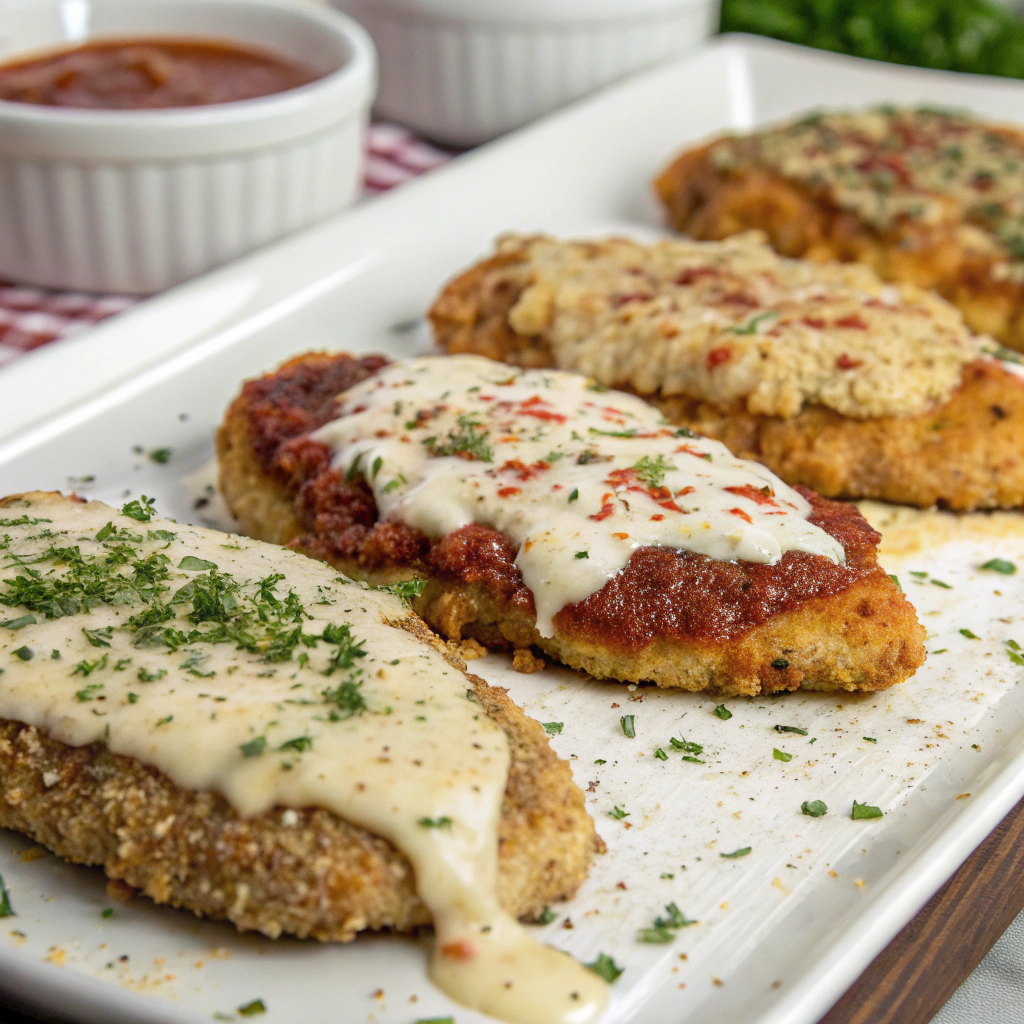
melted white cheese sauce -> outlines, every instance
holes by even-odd
[[[434,918],[436,938],[431,975],[458,1001],[515,1024],[583,1023],[596,1017],[607,1001],[606,983],[561,952],[540,945],[499,906],[495,893],[498,825],[510,758],[507,736],[470,697],[467,679],[430,647],[396,625],[411,614],[400,598],[356,585],[320,563],[269,544],[159,520],[138,522],[98,502],[81,505],[46,495],[0,511],[0,595],[29,602],[0,607],[0,717],[34,725],[55,739],[74,746],[98,742],[156,768],[185,789],[218,791],[245,817],[280,807],[322,807],[392,842],[414,866],[418,892]],[[96,596],[84,610],[64,593],[68,579],[82,579]],[[162,607],[166,618],[139,629],[138,616]]]
[[[516,563],[535,600],[538,632],[547,638],[555,634],[554,618],[563,607],[588,598],[625,567],[636,548],[657,546],[685,549],[719,559],[774,563],[788,550],[806,551],[841,563],[846,555],[838,541],[807,521],[811,506],[763,465],[735,458],[723,444],[669,426],[659,412],[636,396],[595,388],[584,376],[555,371],[523,371],[476,356],[424,357],[394,364],[339,396],[339,416],[311,436],[335,448],[334,465],[369,481],[382,518],[404,522],[436,539],[471,523],[487,524],[510,537],[518,547]]]

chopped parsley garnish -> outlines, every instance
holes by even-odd
[[[548,907],[546,905],[542,912],[532,919],[529,923],[540,925],[545,925],[550,923],[556,919],[557,914]]]
[[[450,829],[453,824],[453,819],[447,816],[441,816],[437,818],[424,817],[419,819],[417,823],[422,827],[427,828],[439,828]]]
[[[613,819],[620,820],[629,816],[629,812],[624,811],[623,809],[616,805],[615,805],[611,811],[607,812]]]
[[[785,658],[780,657],[775,659],[771,662],[771,667],[777,670],[782,670],[788,668],[790,662]]]
[[[156,681],[164,677],[167,673],[165,669],[159,669],[154,672],[151,672],[140,666],[137,673],[138,680],[143,683],[147,683]]]
[[[104,669],[108,663],[108,656],[105,652],[100,658],[90,661],[84,659],[76,664],[71,675],[80,675],[87,678],[93,671]]]
[[[578,500],[579,494],[578,488],[574,488],[570,493],[568,497],[568,503],[572,503]]]
[[[122,515],[140,522],[149,522],[155,511],[154,500],[144,495],[138,500],[134,500],[125,504],[120,510]]]
[[[751,319],[747,324],[742,327],[727,328],[728,332],[738,335],[752,335],[757,333],[758,324],[770,317],[779,315],[774,311],[767,311]]]
[[[303,735],[284,742],[277,748],[279,751],[288,750],[294,750],[300,752],[305,752],[312,749],[313,741],[311,737]]]
[[[717,705],[714,709],[714,714],[720,719],[724,721],[731,719],[733,716],[732,712],[724,705]]]
[[[962,628],[958,630],[960,634],[969,639],[976,640],[981,638],[975,634],[969,629],[965,628]]]
[[[720,853],[720,857],[728,859],[738,859],[749,855],[752,851],[752,847],[743,847],[728,853]]]
[[[664,749],[659,747],[655,750],[654,754],[655,758],[663,761],[667,761],[668,757],[667,753]]]
[[[943,589],[954,589],[951,585],[945,582],[935,578],[933,578],[928,581],[933,585],[939,587]]]
[[[350,718],[360,714],[367,710],[367,705],[360,689],[361,683],[350,678],[333,688],[327,688],[322,691],[322,696],[325,701],[332,706],[330,716],[332,720],[336,721]]]
[[[979,567],[984,570],[988,570],[1007,575],[1015,574],[1016,570],[1016,565],[1012,562],[999,558],[993,558]]]
[[[817,800],[812,801],[806,801],[801,804],[801,810],[803,814],[813,817],[819,817],[827,814],[827,806],[823,801]]]
[[[609,983],[613,983],[623,973],[624,969],[619,967],[615,962],[613,958],[602,952],[598,954],[597,959],[592,962],[583,965]]]
[[[589,559],[589,552],[586,550],[582,550],[575,553],[575,557],[577,560],[584,559]]]
[[[237,1010],[238,1014],[243,1017],[249,1017],[265,1013],[266,1009],[265,1003],[262,999],[258,998],[238,1007]]]
[[[675,937],[675,933],[681,928],[696,924],[697,921],[687,919],[674,902],[665,906],[666,917],[656,917],[652,927],[639,929],[638,940],[642,942],[656,944],[664,944],[672,941]],[[667,877],[663,873],[662,877]]]
[[[607,763],[605,759],[599,759],[601,758],[594,760],[594,764],[598,765],[602,765],[606,763]]]
[[[3,878],[0,875],[0,918],[4,918],[13,916],[17,916],[11,902],[9,891]]]
[[[1007,651],[1007,655],[1013,664],[1024,666],[1024,654],[1019,644],[1015,641],[1011,639],[1004,641]]]
[[[619,431],[609,431],[603,430],[593,427],[589,427],[587,433],[598,436],[604,436],[620,438],[635,438],[638,432],[638,428],[631,428]]]
[[[649,927],[638,930],[638,941],[651,944],[666,944],[673,941],[675,937],[675,933],[667,928]]]
[[[680,738],[672,737],[669,742],[673,749],[696,755],[703,754],[703,745]]]
[[[267,745],[267,741],[265,736],[258,736],[240,745],[240,749],[244,757],[252,757],[257,756],[263,753]]]
[[[804,729],[797,727],[776,724],[774,727],[775,731],[779,733],[793,733],[805,736],[808,735],[808,731]]]
[[[655,459],[645,455],[632,467],[636,478],[651,488],[659,488],[663,485],[666,473],[677,468],[662,454],[659,454]]]
[[[81,630],[90,645],[94,647],[105,647],[109,648],[114,626],[109,626],[90,630],[85,628]]]
[[[173,449],[166,447],[151,450],[148,454],[151,460],[159,464],[167,464],[170,460],[173,454]]]
[[[902,592],[902,587],[898,578],[895,574],[887,574],[896,586],[899,591]]]
[[[457,427],[450,430],[443,440],[436,437],[429,437],[423,443],[433,457],[454,456],[490,463],[493,459],[493,451],[487,441],[488,435],[487,428],[469,414],[461,414],[457,420]]]
[[[864,736],[865,737],[862,737],[863,740],[872,743],[877,743],[877,738]]]
[[[390,593],[409,603],[422,594],[426,581],[421,578],[413,578],[379,586],[375,589]]]
[[[872,819],[882,817],[883,813],[880,807],[859,803],[855,799],[853,803],[851,816],[852,820]]]
[[[549,722],[547,723],[542,723],[543,729],[550,735],[560,734],[562,731],[564,722]]]
[[[75,693],[75,699],[79,702],[86,702],[94,700],[97,694],[104,688],[104,684],[100,683],[87,684],[87,685]]]
[[[106,919],[111,918],[114,914],[114,908],[108,907],[103,910],[101,914],[101,918]]]
[[[445,1017],[420,1018],[414,1024],[455,1024],[455,1019],[451,1016]]]
[[[12,652],[14,656],[23,661],[29,661],[33,659],[35,655],[35,652],[27,646],[22,646]]]
[[[635,715],[625,715],[620,718],[620,723],[623,734],[628,738],[635,738]]]
[[[362,641],[357,641],[352,637],[350,625],[346,623],[340,626],[328,625],[322,635],[322,639],[328,643],[337,645],[337,649],[331,656],[328,667],[323,674],[329,676],[336,670],[347,670],[353,667],[356,659],[365,657],[367,653]]]
[[[781,750],[777,748],[773,748],[773,759],[785,762],[788,762],[792,760],[793,756],[792,754]]]
[[[158,727],[168,724],[173,720],[174,715],[169,715],[159,719],[155,722],[155,726]]]
[[[193,571],[205,571],[212,570],[216,571],[218,567],[216,563],[191,555],[185,555],[178,564],[178,568]]]

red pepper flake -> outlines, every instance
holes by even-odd
[[[475,957],[475,947],[467,941],[460,940],[453,942],[444,944],[441,949],[444,956],[459,960],[469,960]]]
[[[823,329],[826,325],[825,319],[818,317],[805,317],[800,321],[805,325],[815,329]]]
[[[707,458],[707,454],[687,444],[683,444],[673,449],[677,453],[685,453],[700,458],[705,459]],[[688,491],[684,490],[679,494],[688,493]]]
[[[637,292],[635,293],[629,293],[617,296],[612,299],[613,306],[618,307],[633,302],[648,301],[653,298],[653,294]]]
[[[688,268],[682,271],[676,279],[675,284],[682,286],[690,285],[701,278],[718,276],[718,272],[715,268],[704,266],[698,267]]]
[[[591,519],[597,521],[602,521],[611,516],[614,512],[614,504],[610,502],[604,502],[600,511],[597,513],[590,516]]]
[[[862,361],[850,358],[845,352],[836,359],[836,367],[841,370],[847,370],[862,366]]]
[[[743,485],[731,486],[723,488],[728,492],[748,499],[759,505],[764,505],[777,507],[777,503],[774,500],[774,493],[769,486],[762,489],[750,484]]]
[[[670,499],[669,500],[657,501],[659,506],[668,510],[682,514],[683,514],[683,509],[678,506],[675,502]],[[660,514],[657,518],[663,518]]]
[[[664,520],[665,516],[662,514],[654,514],[650,516],[650,520],[658,522]]]
[[[620,881],[616,883],[616,888],[622,890],[627,890],[627,886],[625,882]]]
[[[744,520],[748,523],[752,523],[752,519],[748,513],[741,509],[737,508],[727,510],[732,514]]]
[[[529,480],[537,476],[542,472],[549,470],[551,468],[548,463],[541,461],[536,462],[530,466],[525,465],[521,460],[508,460],[499,468],[499,472],[503,472],[514,473],[519,479],[524,481]]]
[[[618,539],[623,540],[629,539],[629,534],[622,532],[616,532],[611,535]]]
[[[513,486],[506,486],[498,489],[497,495],[502,498],[509,497],[521,493],[521,488]]]
[[[852,314],[836,320],[834,326],[842,328],[864,330],[869,329],[867,324],[858,314]]]
[[[539,408],[547,404],[539,395],[535,395],[520,403],[520,412],[525,415],[542,420],[564,423],[568,420],[566,415],[554,411],[549,408]]]
[[[732,356],[732,349],[728,346],[720,346],[709,351],[706,357],[706,367],[708,371],[712,371],[718,366],[729,361]]]

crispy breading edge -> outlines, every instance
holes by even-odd
[[[416,894],[414,873],[407,859],[389,843],[319,807],[288,811],[279,807],[243,820],[219,793],[187,791],[155,769],[96,744],[75,748],[49,738],[31,725],[0,719],[0,826],[19,830],[71,862],[102,865],[109,878],[121,880],[155,900],[274,937],[284,934],[349,942],[360,930],[390,928],[404,931],[430,923],[429,913]],[[541,725],[529,717],[500,689],[466,672],[480,706],[500,725],[509,740],[512,758],[499,827],[498,895],[504,908],[519,917],[536,917],[547,904],[572,896],[587,874],[595,850],[604,849],[568,764],[556,756]],[[413,614],[397,624],[439,651],[463,673],[466,666]],[[29,493],[0,500],[0,508],[34,496]]]
[[[681,153],[654,179],[654,189],[674,227],[700,240],[719,240],[744,230],[762,229],[775,249],[784,255],[823,261],[854,261],[869,264],[884,280],[907,282],[934,289],[960,309],[969,327],[977,333],[989,334],[1010,347],[1024,351],[1024,285],[992,272],[1006,260],[969,249],[948,227],[909,223],[883,233],[869,226],[851,212],[840,209],[806,187],[768,169],[754,167],[719,171],[709,158],[716,141]]]
[[[924,662],[923,631],[911,606],[883,574],[863,580],[836,596],[810,601],[747,631],[740,639],[722,643],[654,641],[639,655],[616,652],[599,644],[566,637],[541,638],[530,615],[495,601],[483,587],[430,579],[413,607],[425,621],[450,639],[472,638],[490,647],[536,647],[563,663],[599,678],[654,682],[661,686],[733,696],[798,689],[870,691],[886,688],[909,677]],[[231,405],[217,435],[221,491],[244,532],[257,538],[283,544],[294,541],[301,533],[287,489],[260,468],[251,445],[243,396]],[[348,574],[383,583],[354,562],[337,561],[335,566]],[[782,652],[787,665],[775,669]]]
[[[966,366],[961,385],[944,405],[913,416],[854,419],[815,405],[788,419],[752,414],[740,406],[726,408],[684,397],[641,396],[658,405],[670,421],[724,442],[737,456],[762,462],[788,483],[805,485],[830,498],[882,500],[925,507],[937,504],[958,511],[992,508],[1013,508],[1024,504],[1024,381],[994,361],[980,361]],[[513,254],[503,253],[500,258],[484,260],[448,284],[429,313],[438,343],[451,353],[472,352],[518,365],[551,366],[554,362],[550,350],[540,338],[514,335],[505,318],[499,330],[492,302],[496,287],[490,280],[512,261]],[[500,304],[509,309],[517,296],[503,288]]]

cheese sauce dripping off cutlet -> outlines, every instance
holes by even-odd
[[[581,376],[557,371],[521,371],[474,355],[443,358],[425,357],[391,365],[339,396],[339,416],[311,436],[335,449],[334,465],[352,475],[362,474],[372,488],[382,519],[400,520],[436,539],[474,522],[500,530],[519,546],[516,564],[535,599],[538,632],[547,638],[555,633],[554,618],[564,606],[586,599],[626,566],[634,549],[655,546],[685,549],[718,559],[774,564],[790,549],[844,561],[842,544],[808,521],[810,505],[764,466],[733,457],[724,445],[669,426],[659,412],[637,397],[598,388]]]
[[[563,953],[540,945],[500,907],[496,895],[497,829],[510,761],[508,739],[467,690],[467,678],[431,647],[396,625],[411,615],[399,597],[361,587],[318,562],[270,545],[148,517],[141,522],[96,502],[75,506],[56,496],[27,499],[0,521],[2,624],[0,628],[0,716],[37,727],[53,739],[76,747],[97,742],[159,770],[184,789],[221,792],[243,817],[275,807],[321,807],[393,843],[414,866],[418,893],[432,913],[436,935],[431,975],[455,1000],[514,1024],[582,1024],[596,1017],[608,999],[604,982]]]

